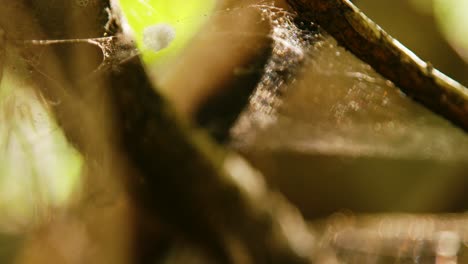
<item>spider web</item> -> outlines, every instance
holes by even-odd
[[[269,2],[244,1],[237,5],[214,12],[213,16],[220,16],[236,12],[240,9],[254,9],[260,11],[262,20],[270,21],[271,31],[265,37],[273,39],[273,52],[263,70],[265,72],[250,100],[247,108],[232,130],[232,145],[240,149],[288,149],[292,151],[333,155],[337,154],[361,157],[377,156],[406,159],[466,160],[468,156],[468,139],[463,132],[455,128],[447,122],[410,100],[390,83],[336,44],[334,40],[321,31],[313,29],[314,25],[305,25],[307,29],[300,28],[292,13]],[[84,43],[96,46],[102,51],[103,59],[92,74],[114,67],[139,54],[125,38],[112,36],[95,38],[44,40],[32,40],[21,43],[38,47],[43,46]],[[28,63],[39,71],[37,58],[37,54],[29,59]],[[220,36],[226,34],[259,34],[255,32],[231,32],[219,32]],[[191,23],[189,18],[180,23]]]
[[[264,73],[249,101],[248,105],[231,130],[231,146],[243,153],[307,215],[312,211],[312,216],[327,206],[326,213],[346,207],[359,211],[445,211],[454,200],[449,193],[460,191],[456,186],[465,184],[464,173],[468,156],[468,138],[464,132],[410,99],[370,67],[336,44],[334,40],[314,25],[304,25],[290,12],[266,2],[241,8],[257,8],[265,20],[269,21],[271,29],[267,37],[272,39],[272,53],[264,69]],[[387,261],[413,261],[417,263],[431,263],[437,254],[438,232],[449,231],[464,237],[466,232],[457,221],[465,221],[465,216],[461,215],[450,220],[433,216],[417,218],[397,216],[379,218],[378,223],[351,226],[341,225],[339,231],[330,229],[323,242],[332,244],[340,250],[331,260],[354,260],[358,263],[379,263]],[[429,226],[415,226],[426,221]]]
[[[270,36],[273,40],[274,52],[265,70],[265,74],[250,100],[249,106],[232,131],[233,145],[240,148],[287,149],[293,151],[331,155],[370,156],[380,156],[397,159],[465,160],[468,158],[468,138],[463,132],[419,105],[399,91],[393,84],[374,72],[371,68],[337,45],[334,40],[323,32],[305,32],[299,28],[294,21],[294,15],[284,10],[264,4],[256,6],[271,23],[272,28]],[[288,73],[284,75],[284,69],[288,69]]]
[[[215,16],[250,9],[256,10],[261,14],[260,19],[269,22],[270,30],[266,33],[235,28],[219,29],[219,35],[224,37],[227,31],[230,35],[262,34],[271,40],[271,53],[264,67],[257,69],[263,73],[244,111],[232,128],[230,145],[245,155],[256,167],[260,168],[272,184],[277,186],[310,217],[324,216],[345,207],[360,212],[383,212],[394,211],[417,212],[451,212],[465,208],[463,191],[459,188],[465,184],[466,160],[468,156],[468,139],[463,131],[423,107],[409,98],[367,65],[336,44],[334,40],[316,26],[303,23],[291,12],[267,2],[262,2],[215,12]],[[253,45],[250,43],[235,43],[239,45]],[[214,78],[211,73],[205,78]]]

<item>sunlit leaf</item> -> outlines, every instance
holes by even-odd
[[[208,15],[212,10],[216,0],[193,0],[189,1],[183,0],[173,0],[169,1],[165,0],[121,0],[120,3],[127,20],[134,32],[135,37],[137,41],[137,45],[143,53],[143,58],[145,62],[150,64],[164,61],[170,57],[175,55],[178,51],[186,45],[188,41],[196,32],[203,23]],[[166,48],[156,52],[148,48],[143,45],[143,31],[150,26],[163,23],[172,26],[175,30],[176,35],[174,41]]]

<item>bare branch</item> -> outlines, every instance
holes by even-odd
[[[420,102],[431,110],[445,117],[466,131],[468,131],[468,89],[435,69],[430,63],[423,61],[384,31],[367,17],[355,6],[348,0],[287,0],[301,18],[317,23],[336,39],[339,43],[362,60],[368,63],[378,72],[396,84],[404,92],[409,96]]]

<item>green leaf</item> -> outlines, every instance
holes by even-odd
[[[120,3],[127,20],[134,32],[138,47],[141,51],[144,62],[148,64],[161,63],[174,56],[183,48],[199,29],[213,9],[215,4],[215,0],[125,0],[121,0]],[[171,25],[176,30],[176,36],[173,42],[166,48],[157,52],[145,48],[142,41],[142,34],[144,29],[149,26],[153,25],[163,23]]]

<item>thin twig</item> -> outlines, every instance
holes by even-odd
[[[391,81],[409,96],[415,99],[434,112],[443,116],[468,132],[468,89],[459,83],[451,79],[437,70],[428,62],[423,61],[383,30],[366,16],[348,0],[287,0],[301,18],[317,23],[336,39],[338,43],[350,51],[359,58],[368,63],[379,73]]]

